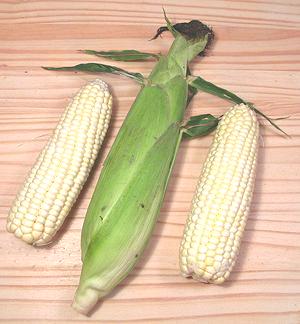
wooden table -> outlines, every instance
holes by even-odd
[[[159,220],[148,248],[132,274],[101,304],[90,318],[74,313],[70,305],[80,275],[80,232],[84,216],[103,161],[127,112],[139,88],[134,82],[121,77],[106,75],[100,76],[110,84],[115,96],[112,128],[98,164],[61,232],[55,245],[47,248],[31,248],[5,231],[6,216],[13,199],[39,152],[45,144],[70,98],[87,81],[93,79],[94,75],[44,71],[39,66],[61,66],[97,60],[78,52],[78,49],[136,49],[164,53],[172,42],[169,36],[149,42],[157,27],[163,24],[162,1],[99,1],[19,1],[8,0],[0,2],[0,110],[1,114],[0,173],[0,229],[0,318],[3,323],[72,323],[93,321],[99,323],[119,322],[170,323],[300,323],[300,91],[300,0],[237,0],[167,1],[163,2],[170,18],[175,22],[200,19],[214,27],[217,39],[206,57],[198,60],[192,66],[193,71],[214,82],[230,89],[257,105],[267,115],[275,117],[290,115],[289,119],[277,121],[279,125],[290,135],[290,139],[281,136],[270,127],[263,127],[261,132],[259,164],[253,205],[243,240],[239,260],[228,282],[222,286],[206,285],[181,278],[178,269],[178,247],[196,183],[212,137],[187,141],[182,144]],[[189,114],[208,113],[221,114],[229,107],[229,103],[201,93],[194,101]],[[117,63],[119,67],[148,74],[153,66],[152,61],[145,63]]]

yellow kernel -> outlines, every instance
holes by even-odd
[[[211,278],[211,274],[205,271],[202,276],[203,279],[207,281],[209,281]]]
[[[31,234],[34,240],[35,241],[36,241],[41,237],[42,233],[43,232],[39,231],[33,230]]]
[[[36,222],[37,223],[34,223],[32,227],[33,229],[34,230],[40,232],[42,232],[44,228],[44,225],[40,223]]]
[[[33,242],[34,238],[32,234],[31,233],[29,234],[27,233],[22,236],[22,240],[26,242],[27,243],[31,244]]]
[[[205,263],[206,261],[206,265],[208,266],[212,266],[214,263],[214,259],[211,257],[207,257]]]
[[[215,253],[216,255],[215,250],[209,250],[206,252],[206,256],[211,257],[215,257]],[[205,258],[205,255],[204,256]]]

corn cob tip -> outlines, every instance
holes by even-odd
[[[108,84],[102,80],[98,78],[94,80],[89,83],[91,85],[96,84],[94,85],[99,85],[103,90],[107,90],[108,88]]]
[[[72,305],[72,308],[78,312],[84,315],[88,315],[90,312],[94,307],[100,298],[106,295],[108,293],[101,290],[92,288],[91,287],[83,289],[84,288],[79,287],[76,292],[75,295]]]

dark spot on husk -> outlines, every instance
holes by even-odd
[[[102,213],[104,210],[105,212],[106,206],[103,206],[101,209]]]
[[[135,160],[135,155],[132,154],[129,160],[129,164],[133,164]]]
[[[140,204],[141,208],[145,208],[145,205],[142,203]]]

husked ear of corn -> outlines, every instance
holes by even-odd
[[[224,282],[228,277],[236,261],[243,231],[246,223],[253,191],[257,156],[259,126],[255,113],[247,105],[241,104],[233,107],[224,115],[217,128],[214,140],[204,165],[203,169],[192,204],[192,209],[186,224],[180,248],[180,266],[183,276],[190,277],[200,281],[219,284]]]
[[[54,133],[40,154],[22,188],[18,194],[9,213],[7,221],[7,230],[27,243],[35,245],[43,245],[49,243],[62,224],[75,201],[86,180],[95,160],[107,130],[111,115],[112,97],[109,91],[107,84],[99,79],[97,79],[82,88],[67,107]]]

